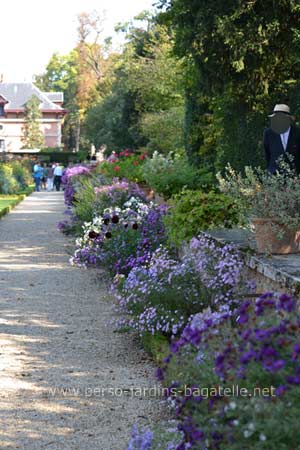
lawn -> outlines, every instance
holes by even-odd
[[[16,195],[0,195],[0,218],[6,214],[21,200],[20,196]]]

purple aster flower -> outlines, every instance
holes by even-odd
[[[288,383],[291,384],[295,385],[299,385],[300,383],[300,376],[298,376],[288,375],[286,378]]]
[[[158,367],[156,370],[155,374],[156,378],[160,381],[163,381],[164,379],[164,373],[162,369],[163,368]]]
[[[243,364],[247,364],[256,357],[256,352],[252,350],[251,350],[242,354],[240,358],[240,362]]]
[[[284,385],[280,385],[276,388],[275,392],[277,396],[283,396],[286,392],[288,389],[288,387]]]
[[[263,363],[264,368],[269,371],[273,373],[274,373],[280,370],[285,367],[285,361],[281,359],[279,360],[274,360],[276,361],[270,360],[265,360]]]
[[[282,294],[279,299],[278,306],[281,309],[288,312],[292,312],[295,308],[296,304],[296,302],[294,298],[286,294]]]

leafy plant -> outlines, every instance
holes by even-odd
[[[297,230],[300,226],[300,177],[290,165],[291,164],[282,159],[279,163],[280,170],[276,174],[271,175],[259,168],[254,169],[250,167],[245,167],[245,175],[238,173],[228,165],[224,176],[217,174],[221,190],[233,197],[238,205],[240,217],[244,221],[253,218],[268,218],[273,219],[276,224],[282,225],[290,230]]]
[[[151,259],[140,265],[136,265],[129,273],[127,279],[116,277],[116,285],[119,289],[118,299],[120,307],[129,317],[128,325],[142,335],[149,332],[153,335],[162,334],[169,337],[179,335],[192,316],[198,312],[210,307],[214,310],[218,309],[229,312],[236,306],[235,298],[243,282],[241,257],[234,247],[228,246],[217,248],[213,241],[204,235],[192,240],[179,259],[175,258],[165,248],[160,247],[152,254]]]
[[[184,145],[183,140],[183,130],[184,110],[183,106],[177,106],[166,111],[154,112],[144,114],[141,120],[141,129],[143,134],[148,140],[147,147],[151,153],[155,151],[158,151],[164,154],[168,154],[171,149],[177,151],[182,150]]]
[[[73,209],[74,213],[77,218],[81,223],[85,222],[89,222],[92,220],[94,213],[94,204],[96,196],[94,186],[90,179],[85,177],[79,177],[77,180],[78,185],[76,189],[76,193],[74,195],[74,205]]]
[[[118,154],[110,161],[105,161],[100,165],[98,170],[107,177],[112,179],[117,177],[121,179],[125,178],[130,181],[137,183],[137,182],[141,183],[144,182],[142,167],[146,158],[146,154],[136,154],[133,152],[128,150],[124,150]]]
[[[108,270],[112,275],[119,274],[128,274],[133,267],[144,263],[150,259],[152,253],[159,245],[165,241],[164,229],[162,220],[165,213],[165,208],[142,202],[140,198],[131,197],[128,201],[123,204],[121,208],[114,206],[103,211],[102,215],[93,218],[92,222],[86,222],[83,226],[83,236],[76,240],[77,248],[71,261],[77,265],[86,267],[90,265],[105,265]]]
[[[35,148],[40,148],[44,146],[44,142],[45,140],[44,135],[40,127],[40,121],[42,117],[42,114],[39,108],[40,104],[40,100],[34,95],[25,103],[24,120],[24,124],[22,128],[22,135],[21,140],[24,148],[32,149]]]
[[[165,371],[158,371],[176,404],[176,412],[184,438],[179,448],[234,450],[253,448],[261,450],[271,450],[297,448],[300,437],[297,419],[299,412],[298,394],[300,381],[299,370],[299,301],[285,294],[277,295],[266,293],[254,301],[248,300],[244,301],[233,316],[206,311],[196,316],[186,328],[178,341],[172,343],[170,356],[166,359]]]
[[[233,199],[226,195],[217,193],[213,191],[206,193],[201,191],[191,190],[184,190],[170,199],[170,207],[164,221],[169,242],[173,245],[174,244],[178,247],[185,241],[189,240],[196,235],[202,230],[208,230],[217,227],[227,227],[229,228],[238,223],[238,209]]]
[[[16,161],[12,161],[9,163],[12,168],[14,177],[18,183],[19,185],[19,190],[23,190],[27,188],[31,183],[32,185],[32,176],[29,167],[26,162]]]
[[[151,159],[147,159],[143,166],[143,174],[147,184],[159,194],[169,198],[174,194],[179,192],[185,187],[193,188],[197,186],[198,180],[198,174],[197,169],[190,165],[185,158],[177,157],[173,158],[171,153],[165,156],[155,151]]]
[[[13,161],[6,163],[0,163],[0,193],[5,194],[14,194],[19,192],[25,189],[32,182],[32,178],[31,174],[26,166],[21,163],[17,161]]]

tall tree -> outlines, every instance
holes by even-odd
[[[296,113],[300,112],[299,106],[300,90],[297,80],[300,76],[299,52],[300,48],[300,6],[298,0],[226,0],[161,0],[160,5],[165,8],[159,19],[168,24],[175,32],[175,51],[178,56],[185,58],[191,69],[187,80],[186,145],[190,157],[204,162],[207,155],[216,154],[215,163],[221,168],[229,159],[237,169],[249,163],[256,164],[262,161],[260,142],[263,128],[266,124],[266,116],[275,103],[288,101]]]
[[[34,83],[43,91],[62,91],[64,94],[64,106],[68,112],[63,124],[62,135],[63,144],[66,149],[74,149],[76,146],[76,128],[78,112],[78,106],[76,97],[77,89],[78,68],[77,63],[77,54],[75,50],[73,50],[67,55],[61,55],[54,53],[50,59],[43,74],[35,76]]]
[[[135,22],[117,26],[118,30],[126,33],[126,44],[114,72],[114,81],[111,94],[103,99],[93,108],[89,109],[84,125],[84,134],[98,146],[104,143],[108,145],[111,150],[126,146],[134,148],[144,146],[152,140],[152,147],[159,141],[157,134],[153,132],[157,127],[153,125],[155,121],[160,123],[164,120],[165,125],[170,124],[170,118],[175,116],[174,108],[178,108],[176,119],[182,116],[180,109],[184,102],[184,94],[182,73],[183,69],[181,63],[171,53],[173,44],[171,35],[167,32],[166,27],[156,24],[155,19],[151,14],[144,12],[135,18]],[[167,139],[164,146],[156,148],[165,150],[171,141]],[[181,133],[181,125],[177,130]],[[146,114],[151,114],[147,120]],[[139,26],[141,21],[144,26]],[[174,150],[173,146],[169,151]],[[173,112],[169,112],[173,107]],[[180,138],[175,141],[180,142]]]
[[[27,102],[25,106],[24,118],[24,122],[22,140],[23,148],[33,149],[36,148],[40,148],[45,145],[43,132],[40,127],[40,122],[42,115],[40,109],[39,110],[40,100],[36,96],[32,96]]]
[[[110,39],[106,39],[102,44],[101,39],[101,34],[103,22],[103,15],[93,12],[78,14],[77,41],[76,47],[67,55],[54,54],[47,65],[45,74],[35,76],[35,82],[42,90],[49,91],[63,91],[65,100],[64,105],[68,112],[63,125],[63,141],[65,148],[78,150],[81,143],[81,126],[86,114],[87,110],[96,104],[104,93],[110,90],[111,83],[106,75],[111,69],[112,64],[114,64],[115,56],[111,51]]]

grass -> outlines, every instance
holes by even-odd
[[[11,211],[11,209],[15,207],[16,205],[26,198],[26,196],[33,192],[33,186],[31,186],[24,191],[18,194],[10,195],[1,195],[0,193],[0,218]]]

